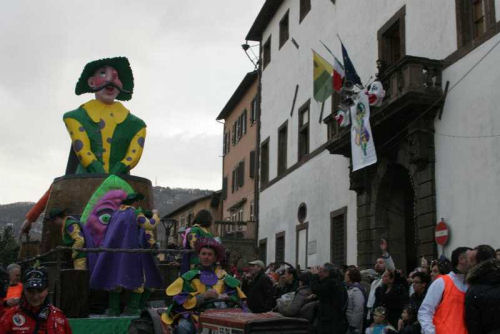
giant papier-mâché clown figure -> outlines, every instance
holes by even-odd
[[[162,279],[153,255],[149,253],[120,253],[103,252],[98,255],[91,274],[90,285],[92,289],[109,291],[109,302],[108,315],[120,315],[120,294],[124,288],[131,291],[125,314],[131,315],[138,314],[142,304],[152,288],[160,288],[163,284]],[[144,197],[139,193],[131,193],[122,202],[118,210],[111,214],[105,234],[101,244],[101,248],[127,248],[131,249],[150,248],[155,247],[154,233],[157,223],[156,219],[146,217],[142,209],[133,206]],[[146,297],[142,294],[146,291]]]
[[[195,333],[199,320],[199,315],[203,310],[215,308],[224,308],[236,305],[244,306],[239,302],[247,298],[240,288],[240,282],[238,280],[216,265],[218,261],[222,261],[225,255],[224,247],[214,239],[201,237],[197,239],[195,249],[199,258],[199,263],[196,268],[186,272],[174,281],[166,290],[167,296],[173,297],[172,303],[162,315],[161,318],[164,324],[175,328],[180,326],[185,333]]]
[[[88,240],[86,244],[91,248],[121,248],[130,249],[151,248],[155,246],[154,231],[159,220],[157,216],[147,218],[142,209],[133,207],[132,204],[143,198],[140,194],[134,192],[131,186],[118,176],[110,175],[98,188],[91,197],[81,216],[81,221]],[[138,253],[118,253],[102,252],[87,254],[88,268],[90,272],[90,288],[109,291],[109,307],[107,311],[107,315],[120,315],[120,294],[123,289],[132,290],[125,312],[127,314],[137,314],[149,295],[151,288],[158,288],[162,286],[162,280],[152,254]]]
[[[130,194],[134,193],[133,188],[125,181],[116,175],[111,175],[103,181],[90,198],[79,220],[83,226],[86,238],[86,245],[90,248],[96,248],[101,247],[102,241],[106,233],[110,218],[113,213],[118,210],[122,202]],[[87,253],[88,262],[88,268],[91,273],[99,253]]]
[[[128,59],[124,57],[116,57],[97,60],[86,64],[76,85],[75,92],[78,95],[85,93],[95,93],[95,99],[85,103],[75,110],[65,113],[63,118],[72,141],[72,149],[68,163],[67,174],[101,173],[120,174],[128,173],[139,161],[143,150],[146,134],[146,125],[141,119],[133,115],[120,102],[116,102],[115,99],[123,101],[130,100],[132,96],[134,84],[132,71]]]

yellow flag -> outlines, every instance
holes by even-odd
[[[313,50],[313,84],[314,86],[313,95],[316,100],[320,102],[324,102],[333,92],[333,82],[332,80],[333,66]]]

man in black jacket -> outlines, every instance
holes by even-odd
[[[319,306],[315,328],[317,334],[345,334],[347,327],[347,320],[345,314],[348,296],[345,286],[338,278],[337,268],[332,264],[327,263],[321,267],[315,267],[311,269],[312,276],[311,283],[311,291],[319,298]]]
[[[417,272],[412,275],[413,281],[413,285],[414,293],[410,297],[409,302],[418,313],[418,311],[425,297],[431,279],[429,275],[423,272]]]
[[[465,315],[467,328],[469,334],[496,333],[500,333],[500,261],[496,260],[494,251],[490,246],[482,245],[475,248],[478,254],[475,254],[477,263],[468,273],[466,279],[470,286],[466,294],[465,303]]]
[[[270,311],[274,308],[276,302],[274,298],[274,287],[272,281],[265,273],[265,264],[260,260],[257,260],[249,262],[250,268],[251,280],[243,282],[242,288],[247,297],[247,304],[250,310],[254,313],[262,313]]]

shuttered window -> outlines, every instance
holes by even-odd
[[[302,21],[311,9],[311,0],[300,0],[300,12],[299,23],[302,22]]]
[[[298,159],[299,161],[306,156],[309,152],[309,109],[310,101],[307,101],[299,110],[299,116],[298,139]]]
[[[226,177],[223,178],[222,193],[222,199],[225,200],[227,199],[227,186],[228,178]]]
[[[247,110],[245,109],[242,114],[241,117],[241,121],[242,135],[246,134],[247,130]]]
[[[270,36],[263,46],[263,64],[264,70],[270,62],[271,60],[271,36]]]
[[[260,240],[259,241],[259,259],[264,262],[265,265],[267,262],[267,238],[264,239]]]
[[[345,207],[331,213],[331,239],[330,243],[331,247],[331,262],[337,265],[341,266],[346,264],[346,228],[347,208]]]
[[[252,101],[251,107],[250,120],[252,126],[257,119],[257,97],[255,97]]]
[[[256,160],[255,162],[256,153],[255,151],[251,151],[250,154],[249,165],[250,163],[249,170],[249,176],[250,178],[254,178],[255,176],[255,168]]]
[[[279,48],[281,48],[289,38],[289,12],[288,10],[281,20],[279,24]]]
[[[261,186],[266,185],[269,181],[269,138],[262,144],[261,149],[261,158],[260,163],[261,161],[260,176]]]
[[[238,185],[239,187],[243,187],[244,183],[244,161],[242,161],[239,163],[238,170]]]
[[[495,15],[495,4],[494,0],[455,0],[457,23],[457,31],[458,47],[460,48],[467,45],[480,37],[490,29],[494,29],[496,22]]]
[[[281,233],[276,234],[276,239],[275,258],[275,262],[278,263],[283,263],[285,260],[285,232],[279,232]]]
[[[287,122],[286,122],[279,128],[278,133],[278,164],[277,169],[278,167],[277,174],[281,175],[285,173],[287,168],[287,137],[288,133],[287,128]]]

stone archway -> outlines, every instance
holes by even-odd
[[[389,245],[389,249],[397,267],[404,270],[408,273],[417,266],[417,244],[415,218],[415,194],[413,185],[407,169],[397,164],[389,164],[377,188],[377,198],[375,202],[375,214],[374,216],[375,224],[378,228],[375,232],[379,237],[387,240]]]
[[[435,258],[437,253],[434,238],[434,229],[436,222],[435,181],[432,121],[422,119],[411,124],[407,137],[396,142],[390,149],[380,150],[379,160],[376,164],[355,172],[351,172],[351,189],[357,191],[357,225],[358,265],[365,268],[371,268],[380,254],[380,238],[387,238],[389,243],[389,249],[395,260],[397,269],[412,270],[417,266],[419,257]]]

